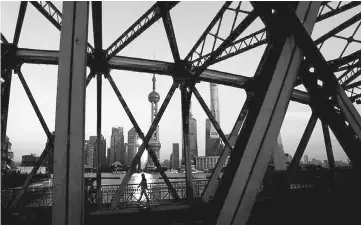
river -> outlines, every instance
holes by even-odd
[[[119,185],[123,179],[125,175],[125,173],[123,174],[109,173],[102,173],[101,175],[102,179],[101,184],[104,185]],[[159,172],[148,173],[144,172],[145,176],[147,180],[147,183],[155,183],[164,182]],[[171,182],[184,181],[185,181],[185,173],[166,173],[168,178]],[[204,180],[208,178],[211,174],[212,173],[206,173],[200,172],[202,173],[193,173],[192,176],[193,180]],[[134,173],[131,178],[129,182],[129,184],[139,184],[141,180],[141,173]],[[92,179],[96,178],[96,173],[85,173],[84,175],[85,179]]]

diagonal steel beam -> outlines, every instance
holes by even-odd
[[[194,196],[193,195],[192,175],[191,162],[190,146],[189,131],[189,113],[191,101],[191,97],[192,91],[188,91],[187,88],[188,89],[187,85],[184,83],[180,85],[181,97],[182,120],[182,144],[183,155],[185,159],[186,184],[186,194],[188,202],[191,204],[193,201]]]
[[[341,84],[342,86],[345,90],[356,87],[359,85],[359,82],[354,82],[356,83],[348,84],[350,83],[361,75],[361,67],[357,72],[353,72],[351,69],[350,73],[353,73],[348,79]]]
[[[226,11],[231,4],[230,0],[224,3],[224,4],[210,23],[206,29],[196,43],[187,55],[184,60],[187,61],[193,60],[191,59],[193,58],[192,56],[195,52],[196,50],[203,41],[203,44],[206,40],[206,38],[209,33],[215,25],[220,18],[223,17],[224,12]]]
[[[102,2],[100,1],[92,1],[92,10],[93,24],[94,42],[94,46],[96,51],[102,50]]]
[[[257,17],[257,14],[253,11],[249,13],[246,17],[231,33],[220,45],[216,50],[212,52],[208,58],[204,60],[204,63],[196,68],[194,73],[196,77],[198,77],[206,70],[209,65],[213,63],[216,59],[226,48],[230,46],[239,35],[248,28]]]
[[[168,93],[159,111],[154,120],[145,137],[143,133],[138,125],[125,101],[115,83],[110,75],[108,75],[107,78],[122,105],[133,125],[137,132],[139,136],[143,141],[142,145],[140,146],[138,151],[132,162],[132,163],[121,183],[119,188],[113,197],[111,203],[111,208],[116,208],[120,198],[123,195],[125,186],[126,186],[130,179],[146,147],[151,155],[152,159],[156,166],[160,165],[152,150],[149,146],[148,143],[158,124],[174,93],[176,88],[177,88],[177,84],[173,83],[173,84]],[[161,174],[173,196],[176,200],[180,198],[172,186],[169,180],[164,172],[161,172]]]
[[[357,1],[353,1],[344,5],[333,10],[318,16],[316,22],[318,22],[322,21],[331,17],[339,14],[355,7],[360,5],[361,3],[361,2]]]
[[[347,120],[355,133],[361,139],[361,118],[359,114],[354,106],[342,88],[339,84],[331,69],[328,65],[325,59],[312,40],[308,33],[294,14],[289,8],[285,7],[284,9],[280,8],[278,9],[284,16],[289,22],[287,26],[294,37],[297,43],[302,49],[305,53],[306,57],[314,64],[319,71],[320,79],[328,83],[328,86],[332,86],[335,91],[335,99],[341,110],[345,115],[346,120]],[[277,8],[279,7],[277,4]]]
[[[220,177],[220,174],[229,154],[230,154],[231,150],[227,145],[225,145],[220,157],[219,158],[206,187],[202,195],[202,201],[205,202],[209,202],[211,198],[214,193],[214,189],[216,188],[218,178]],[[239,115],[228,139],[229,142],[232,147],[234,146],[238,135],[240,131],[247,114],[248,110],[248,106],[250,98],[248,94],[247,97]]]
[[[53,145],[53,135],[50,140],[49,138],[48,141],[46,144],[45,148],[42,152],[40,156],[36,162],[30,173],[27,177],[23,185],[20,190],[17,194],[15,198],[10,207],[10,209],[14,209],[18,206],[19,202],[24,194],[27,190],[33,177],[37,172],[38,170],[45,160],[50,151],[52,151],[54,146]]]
[[[21,32],[24,19],[27,7],[28,2],[27,1],[23,1],[20,3],[20,7],[17,22],[16,26],[13,40],[13,44],[18,45],[18,44],[20,37]]]
[[[91,71],[87,77],[86,80],[85,84],[86,82],[86,88],[88,86],[91,80],[94,76],[94,73]]]
[[[4,44],[8,44],[8,42],[6,38],[5,37],[2,32],[0,32],[1,34],[1,40]]]
[[[158,2],[156,3],[144,14],[116,40],[105,50],[106,52],[106,59],[109,60],[113,57],[119,52],[123,49],[148,28],[157,21],[161,18],[160,9],[161,8],[159,8],[161,4],[165,4],[166,6],[166,10],[171,10],[174,6],[178,4],[178,2],[174,1],[165,3]]]
[[[287,171],[287,173],[285,187],[288,187],[291,181],[294,177],[296,173],[298,166],[306,148],[308,143],[316,124],[318,117],[315,113],[312,113],[299,144],[296,150],[289,167]]]
[[[353,83],[349,85],[347,85],[344,89],[344,90],[348,90],[353,88],[358,87],[361,85],[361,81],[358,81]],[[356,77],[360,76],[361,74],[361,69],[359,72],[355,73]]]
[[[328,126],[325,122],[321,120],[323,133],[324,135],[324,139],[325,143],[326,151],[329,167],[329,169],[333,172],[334,172],[335,166],[335,161],[332,149],[332,145],[330,135]]]
[[[216,224],[228,225],[246,224],[265,173],[271,156],[271,149],[275,145],[291,96],[293,88],[303,57],[302,52],[289,36],[284,28],[279,25],[285,23],[284,17],[277,13],[273,13],[270,18],[266,18],[269,22],[269,29],[273,28],[271,38],[272,41],[270,50],[260,72],[260,77],[262,80],[250,102],[249,110],[247,118],[238,137],[234,150],[231,155],[230,169],[227,174],[222,175],[222,185],[217,189],[215,197],[216,203],[216,212],[218,216]],[[307,26],[307,31],[311,33],[316,20],[320,2],[301,2],[296,4],[297,18],[299,22]],[[262,11],[268,5],[252,2],[252,4],[256,10],[260,9]]]
[[[208,117],[212,123],[212,124],[220,136],[222,140],[228,148],[232,150],[233,148],[228,141],[225,135],[220,126],[212,114],[207,105],[198,91],[196,87],[194,87],[193,90],[195,96],[205,112]]]
[[[164,2],[161,8],[161,13],[162,11],[163,15],[162,17],[164,26],[167,36],[168,40],[172,53],[175,64],[176,63],[180,61],[180,56],[178,48],[173,26],[172,21],[169,10],[165,9]]]
[[[62,23],[62,14],[52,2],[48,1],[30,1],[31,4],[46,18],[60,31],[61,31]],[[90,54],[94,49],[88,42],[87,44],[87,50]]]
[[[16,70],[15,73],[17,73],[19,78],[30,101],[37,116],[41,124],[46,135],[49,140],[51,139],[52,135],[41,113],[37,104],[34,99],[30,90],[28,86],[20,69],[20,68]]]
[[[314,42],[316,45],[321,44],[331,37],[349,27],[360,20],[361,20],[361,13],[359,13],[357,14],[341,24],[334,28],[330,31],[320,37],[316,40]]]

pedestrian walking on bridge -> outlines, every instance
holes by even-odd
[[[136,201],[138,202],[140,201],[143,195],[144,194],[147,200],[147,204],[149,202],[149,198],[146,191],[148,189],[147,182],[147,178],[146,180],[145,175],[146,174],[142,173],[142,179],[139,185],[138,184],[138,188],[141,187],[141,193],[140,198]]]

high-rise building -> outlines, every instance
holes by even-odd
[[[124,143],[125,152],[124,156],[125,154],[125,159],[126,159],[124,164],[125,166],[129,166],[128,161],[128,143]]]
[[[127,153],[128,159],[128,164],[126,165],[130,166],[131,165],[134,158],[137,152],[137,148],[138,146],[137,141],[139,136],[138,135],[134,127],[128,131],[128,141],[127,145],[128,149]]]
[[[191,160],[194,161],[198,157],[198,153],[197,136],[197,120],[193,117],[191,108],[190,110],[189,119],[189,141],[190,143],[189,150],[191,154]]]
[[[32,155],[23,155],[22,158],[21,166],[35,166],[36,162],[38,158],[38,157],[35,156],[35,154],[30,154]]]
[[[110,147],[110,158],[109,156],[110,161],[109,164],[111,164],[117,161],[121,163],[121,164],[125,164],[126,159],[125,157],[125,153],[124,136],[123,127],[119,127],[117,128],[113,127],[112,130],[111,140]]]
[[[170,163],[169,168],[174,168],[174,160],[173,153],[171,153],[170,157],[170,161],[169,165]]]
[[[110,154],[111,150],[110,149],[112,148],[107,148],[106,164],[107,165],[111,166],[109,165],[111,164],[110,161],[111,163],[110,158]]]
[[[308,157],[308,155],[304,155],[304,164],[309,164]]]
[[[153,85],[153,91],[149,94],[148,99],[151,104],[151,122],[152,124],[158,112],[158,103],[160,99],[160,95],[156,92],[156,81],[155,74],[153,74],[153,79],[152,77]],[[159,162],[160,158],[160,152],[161,145],[159,139],[159,126],[157,126],[149,142],[149,145],[155,154]],[[154,167],[154,163],[150,156],[148,154],[147,167]]]
[[[97,159],[98,155],[97,142],[97,136],[90,136],[89,139],[88,143],[90,150],[89,150],[90,152],[93,151],[93,165],[91,165],[95,168],[97,168],[98,163]],[[110,166],[106,164],[106,141],[103,136],[104,135],[101,135],[100,144],[99,154],[100,160],[100,168],[104,168]],[[90,166],[89,164],[88,166]]]
[[[9,168],[12,163],[13,158],[14,156],[12,150],[11,152],[11,147],[12,145],[8,136],[6,134],[4,144],[2,147],[1,152],[1,165],[2,163],[1,169],[4,170],[9,169]]]
[[[207,117],[206,122],[206,152],[206,156],[218,156],[221,154],[222,144],[219,136],[213,125],[212,125],[210,120]],[[211,112],[213,116],[220,125],[219,99],[218,96],[218,88],[217,84],[211,83],[210,82],[210,87],[211,105],[210,103]]]
[[[178,169],[180,165],[179,164],[179,143],[173,143],[172,161],[172,168]]]
[[[95,161],[95,147],[96,149],[95,143],[96,142],[92,143],[90,141],[86,141],[85,146],[85,157],[84,155],[85,160],[84,164],[92,168],[95,168],[94,159]]]

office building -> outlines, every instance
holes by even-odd
[[[98,159],[97,161],[98,153],[98,147],[97,136],[90,136],[89,139],[88,143],[89,147],[89,152],[92,152],[93,154],[92,166],[91,163],[92,162],[88,161],[88,166],[91,166],[94,168],[98,168]],[[99,151],[100,163],[99,168],[105,168],[109,166],[109,165],[106,164],[106,141],[103,136],[104,135],[101,135],[100,142],[100,147]],[[90,158],[89,156],[89,160],[92,160]]]
[[[196,169],[201,171],[206,170],[214,169],[219,159],[219,156],[201,156],[196,158]],[[224,168],[227,164],[229,159],[229,156],[228,156],[223,166]]]
[[[137,152],[138,148],[138,146],[137,141],[139,137],[134,127],[128,131],[128,141],[127,145],[128,149],[127,154],[128,160],[128,164],[126,165],[130,166]]]
[[[110,151],[109,164],[111,164],[117,161],[124,165],[126,161],[125,154],[124,136],[123,127],[119,127],[117,128],[113,127],[112,130],[111,140],[110,147]]]
[[[308,157],[308,155],[304,155],[304,164],[309,164]]]
[[[172,161],[172,168],[177,169],[181,168],[180,167],[179,156],[179,143],[173,143],[173,149],[171,163]]]

